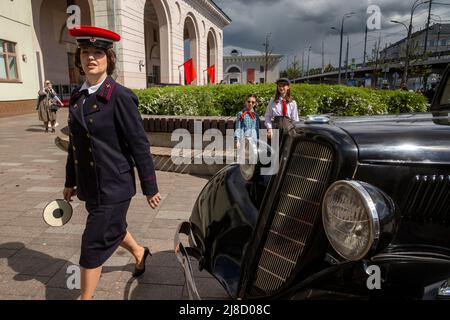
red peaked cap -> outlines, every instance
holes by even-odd
[[[79,46],[90,46],[99,47],[105,49],[112,48],[113,42],[120,41],[121,38],[119,34],[109,30],[93,26],[80,26],[80,28],[75,28],[69,29],[69,34],[76,38]]]

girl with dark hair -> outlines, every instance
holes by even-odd
[[[257,154],[259,135],[259,123],[260,121],[259,116],[255,109],[257,101],[257,97],[254,93],[246,96],[246,105],[242,111],[237,114],[235,135],[236,145],[238,152],[238,163],[247,163],[242,161],[246,161],[248,160],[255,164],[257,159]],[[250,158],[245,160],[245,151],[247,150],[251,151]]]
[[[240,149],[241,143],[244,139],[249,139],[256,145],[259,138],[259,116],[255,109],[257,101],[257,97],[255,94],[251,94],[246,97],[246,105],[242,111],[237,114],[235,136],[236,143],[238,149]]]
[[[272,129],[272,119],[277,116],[284,116],[289,118],[295,121],[299,121],[297,105],[296,101],[292,99],[290,89],[290,82],[287,78],[282,78],[276,81],[277,86],[277,90],[274,98],[271,99],[267,107],[265,118],[265,125],[268,131],[268,139],[271,139],[273,134]]]

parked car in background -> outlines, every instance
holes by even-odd
[[[199,298],[190,257],[197,257],[199,267],[211,273],[234,299],[276,298],[290,299],[450,299],[450,66],[445,72],[431,106],[431,113],[338,118],[321,116],[307,118],[303,121],[293,123],[285,118],[276,118],[277,127],[280,131],[280,168],[275,176],[263,176],[259,174],[259,166],[230,165],[215,175],[200,193],[189,220],[180,225],[175,236],[175,252],[184,269],[191,298]],[[182,233],[188,236],[189,244],[185,245],[180,239]]]

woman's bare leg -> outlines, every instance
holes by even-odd
[[[56,120],[52,120],[54,121],[51,121],[52,132],[56,131],[55,130],[55,126]]]
[[[91,300],[93,296],[100,278],[102,269],[102,266],[101,266],[94,269],[89,269],[81,268],[81,300]]]
[[[130,233],[127,230],[127,233],[121,244],[121,246],[130,252],[135,258],[137,267],[140,269],[144,266],[141,266],[144,254],[145,249],[137,243]]]
[[[48,130],[48,121],[44,121],[44,124],[45,132],[49,131]]]

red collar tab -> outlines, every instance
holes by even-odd
[[[105,80],[101,87],[98,91],[97,96],[106,100],[107,101],[108,101],[112,98],[111,97],[114,90],[115,84],[115,82],[109,75]]]

